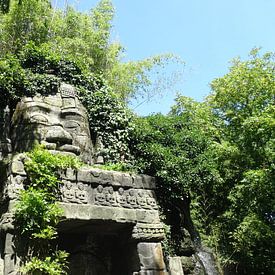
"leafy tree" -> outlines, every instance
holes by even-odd
[[[107,83],[120,98],[127,101],[139,92],[147,93],[153,89],[158,89],[158,84],[149,89],[148,88],[152,82],[150,79],[150,73],[153,69],[157,68],[161,69],[164,65],[178,60],[171,55],[162,55],[156,56],[139,61],[122,62],[124,48],[119,42],[111,42],[112,21],[114,14],[114,9],[110,0],[101,0],[96,7],[87,13],[80,12],[69,6],[62,10],[53,8],[49,0],[12,0],[3,2],[3,8],[4,12],[0,15],[0,57],[5,58],[7,54],[18,55],[27,44],[32,43],[37,46],[49,49],[55,54],[59,55],[63,59],[76,63],[82,70],[103,77]]]
[[[228,74],[212,82],[213,93],[209,99],[215,113],[223,123],[221,128],[224,141],[221,145],[218,159],[219,167],[225,181],[224,185],[230,187],[226,189],[229,204],[226,208],[224,214],[217,219],[220,250],[223,256],[227,257],[228,263],[238,264],[239,269],[246,274],[274,274],[275,258],[274,210],[275,202],[274,162],[275,150],[275,108],[275,69],[274,54],[268,53],[261,57],[258,50],[252,50],[251,58],[247,61],[234,60]]]
[[[196,102],[186,97],[181,96],[177,98],[175,105],[167,116],[159,114],[137,119],[132,141],[132,151],[135,156],[137,166],[144,172],[156,176],[158,184],[158,195],[167,219],[167,223],[171,225],[171,237],[174,244],[172,244],[174,252],[179,255],[184,255],[191,252],[186,252],[182,244],[185,233],[184,228],[188,230],[192,238],[199,243],[199,237],[197,229],[206,233],[208,229],[205,223],[209,223],[210,214],[216,214],[217,204],[212,201],[213,193],[217,196],[218,191],[222,189],[221,181],[214,162],[208,156],[212,153],[208,150],[219,135],[214,126],[214,118],[211,113],[210,109],[206,104]],[[192,207],[193,221],[190,215],[190,202]],[[193,222],[201,227],[195,228]]]
[[[274,274],[275,247],[274,220],[275,191],[274,172],[275,140],[274,136],[275,114],[275,70],[274,55],[269,53],[261,56],[257,50],[253,50],[249,61],[234,60],[228,74],[212,82],[212,93],[204,103],[197,103],[185,97],[178,97],[175,105],[167,116],[158,114],[138,119],[134,133],[133,151],[138,166],[142,171],[156,176],[159,184],[158,194],[168,221],[171,225],[172,246],[174,253],[181,255],[185,253],[180,243],[183,227],[187,228],[195,240],[198,230],[203,241],[212,247],[221,261],[224,269],[239,274]],[[190,218],[189,206],[191,211],[192,222]]]

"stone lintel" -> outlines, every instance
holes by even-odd
[[[143,189],[155,189],[156,187],[155,182],[155,178],[147,175],[139,175],[127,173],[112,171],[103,170],[96,168],[90,168],[84,167],[86,168],[80,168],[77,172],[77,181],[89,183],[95,183],[105,185],[121,186],[128,187]]]
[[[90,205],[86,205],[63,203],[59,203],[62,208],[64,212],[64,219],[87,220],[114,221],[115,222],[126,223],[130,223],[134,224],[138,222],[154,224],[152,223],[160,223],[158,211],[156,210],[127,209],[123,208],[117,208],[105,206]]]

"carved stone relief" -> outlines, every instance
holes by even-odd
[[[87,186],[80,182],[81,183],[75,183],[68,181],[63,181],[63,184],[61,188],[62,201],[65,202],[71,203],[86,204],[88,203],[88,199]]]
[[[133,229],[132,236],[134,239],[141,240],[151,240],[153,239],[158,240],[156,239],[162,240],[164,237],[164,229],[162,223],[150,224],[143,223],[145,224],[139,223],[137,223]]]
[[[4,188],[3,197],[8,199],[13,200],[17,199],[20,193],[24,188],[24,186],[23,184],[26,177],[19,175],[15,175],[11,174],[8,178],[6,184]]]
[[[61,189],[61,197],[63,202],[82,204],[88,204],[86,203],[102,206],[118,207],[136,209],[140,209],[157,210],[158,208],[155,196],[153,191],[149,190],[143,190],[130,188],[126,188],[120,187],[115,189],[113,186],[109,186],[97,185],[96,187],[92,187],[91,185],[80,182],[72,182],[64,179]]]
[[[0,231],[4,231],[13,230],[14,228],[13,222],[14,218],[12,213],[5,213],[1,216],[0,223]]]
[[[9,154],[29,151],[37,141],[53,153],[60,152],[71,155],[78,155],[85,162],[89,164],[95,163],[103,163],[101,137],[98,137],[95,149],[92,143],[87,114],[86,110],[79,100],[75,88],[69,84],[61,83],[58,92],[45,96],[37,95],[33,97],[25,97],[18,103],[12,117],[8,108],[3,115],[5,119],[0,123],[0,127],[4,132],[0,132],[0,160],[8,154],[11,160],[2,190],[2,198],[0,199],[1,209],[9,209],[7,213],[1,213],[0,230],[6,237],[4,253],[4,271],[2,271],[0,262],[0,274],[9,275],[18,274],[16,263],[18,259],[13,250],[13,237],[14,231],[12,209],[15,201],[23,189],[27,176],[24,166],[26,158],[25,154]],[[67,222],[66,226],[76,228],[78,224],[83,224],[88,226],[85,230],[106,222],[106,227],[111,223],[115,224],[115,228],[126,227],[129,231],[127,236],[139,257],[139,261],[131,274],[157,275],[166,274],[159,241],[164,238],[164,231],[159,218],[157,201],[154,190],[156,187],[154,178],[146,175],[137,175],[128,173],[109,171],[89,167],[85,167],[77,170],[70,169],[60,172],[60,205],[64,211],[64,227]],[[84,257],[80,246],[77,252],[82,261],[94,259],[89,256],[91,252],[90,248],[86,244]],[[92,271],[91,263],[82,270],[87,274],[101,275],[104,271]],[[112,257],[118,257],[113,243],[114,251]],[[118,232],[110,232],[112,236],[117,236]],[[104,232],[99,232],[105,238]],[[76,265],[80,262],[76,258]],[[99,250],[95,250],[97,255]],[[76,274],[80,271],[76,269]]]
[[[35,141],[42,143],[50,150],[59,151],[69,154],[79,155],[86,162],[91,163],[93,156],[93,147],[91,139],[87,114],[86,110],[77,97],[74,87],[68,84],[62,83],[58,93],[46,96],[37,96],[30,98],[23,98],[17,105],[14,113],[12,117],[12,125],[11,138],[14,145],[14,150],[18,152],[27,151],[31,149]]]

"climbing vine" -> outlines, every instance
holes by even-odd
[[[129,132],[132,126],[132,116],[125,105],[105,82],[100,74],[94,74],[88,71],[80,64],[74,61],[68,60],[63,58],[58,54],[52,51],[47,45],[37,46],[30,42],[16,55],[8,55],[4,58],[0,60],[0,108],[4,109],[7,104],[13,109],[18,101],[24,96],[33,96],[36,94],[46,95],[57,92],[62,81],[74,85],[77,89],[79,97],[88,112],[90,127],[94,143],[96,142],[97,137],[101,137],[104,149],[103,154],[106,161],[114,162],[129,161],[130,157],[128,146],[129,140]]]
[[[25,184],[25,189],[21,193],[15,208],[15,224],[17,232],[20,237],[20,244],[24,243],[23,263],[22,272],[28,274],[36,274],[36,272],[42,272],[42,274],[55,275],[66,274],[67,261],[68,253],[57,249],[55,241],[57,237],[57,226],[62,215],[62,210],[57,203],[59,196],[59,187],[60,183],[58,171],[70,167],[75,169],[83,165],[78,159],[70,156],[66,156],[58,154],[54,155],[41,147],[37,147],[32,151],[26,154],[25,169],[27,173],[27,180]]]

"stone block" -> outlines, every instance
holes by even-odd
[[[92,173],[91,169],[87,168],[80,168],[79,170],[78,168],[77,175],[77,180],[83,182],[97,182],[98,180],[98,178],[100,174],[95,171],[95,173]]]
[[[0,231],[10,231],[14,229],[13,220],[13,214],[8,212],[9,213],[5,213],[1,216],[0,223]]]
[[[25,179],[25,177],[18,175],[12,176],[14,175],[10,175],[7,180],[7,184],[5,188],[4,189],[4,196],[10,199],[11,200],[17,199],[20,193],[24,188],[23,183]]]
[[[151,224],[158,223],[159,225],[160,221],[158,211],[152,210],[147,210],[131,209],[115,207],[84,204],[67,203],[61,202],[60,205],[64,211],[64,216],[66,219],[87,220],[105,220],[121,222],[137,223],[138,222],[143,223],[147,223]]]
[[[143,223],[160,223],[159,212],[156,210],[143,210],[137,209],[136,212],[137,221],[139,221]]]
[[[26,173],[24,169],[24,165],[23,162],[19,161],[13,161],[11,165],[11,169],[12,173],[20,175],[26,175]]]
[[[113,172],[112,175],[112,184],[115,186],[121,186],[122,180],[122,173],[118,172]]]
[[[113,173],[110,171],[106,171],[102,170],[100,176],[100,182],[104,184],[112,184],[113,182]]]
[[[155,189],[156,187],[155,178],[147,175],[140,175],[142,176],[143,184],[144,189]]]
[[[123,173],[122,176],[122,186],[128,187],[132,187],[133,185],[133,179],[131,175],[126,173]]]
[[[148,243],[142,242],[137,244],[139,259],[140,259],[141,269],[142,270],[165,271],[165,264],[163,258],[162,248],[160,243]]]
[[[170,275],[184,275],[181,261],[181,257],[169,257],[169,267]]]
[[[115,208],[106,206],[86,205],[81,205],[65,203],[60,203],[60,205],[64,211],[64,215],[66,219],[85,220],[93,220],[112,221],[123,222],[136,223],[136,215],[135,210],[129,209]]]
[[[67,168],[67,169],[60,172],[60,175],[62,179],[72,181],[76,181],[77,175],[77,171],[73,169],[69,168]]]
[[[18,175],[26,176],[26,173],[24,167],[24,161],[26,158],[27,157],[23,154],[19,154],[15,156],[12,161],[11,166],[11,172]]]
[[[17,270],[16,269],[16,265],[15,258],[14,254],[5,254],[4,259],[4,271],[3,275],[17,275],[19,274]]]
[[[54,95],[50,95],[46,97],[43,97],[42,102],[43,102],[51,106],[57,107],[61,107],[62,105],[62,100],[60,95],[58,94]]]
[[[133,187],[138,188],[143,188],[143,177],[140,175],[133,175]]]

